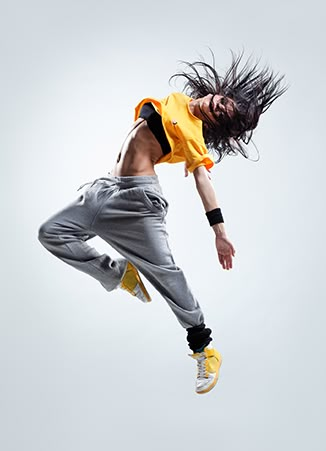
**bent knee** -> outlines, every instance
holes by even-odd
[[[44,245],[54,233],[54,229],[52,223],[49,221],[44,222],[39,228],[38,233],[38,240]]]

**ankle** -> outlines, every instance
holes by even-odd
[[[199,353],[204,351],[204,349],[211,349],[214,347],[210,344],[206,345],[203,345],[202,347],[195,350],[194,353]]]

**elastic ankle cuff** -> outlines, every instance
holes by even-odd
[[[206,328],[204,323],[200,324],[202,325],[192,327],[187,329],[188,334],[187,335],[187,339],[189,348],[194,352],[201,352],[200,349],[204,349],[212,340],[210,336],[212,331],[208,328]]]

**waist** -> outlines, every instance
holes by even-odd
[[[126,189],[136,187],[145,187],[150,185],[160,191],[161,191],[161,186],[160,188],[159,180],[157,175],[133,176],[115,176],[108,173],[107,177],[102,177],[98,178],[91,182],[86,182],[77,189],[79,190],[85,186],[90,185],[92,186],[97,183],[101,183],[106,184],[109,186],[116,186],[120,189]]]
[[[122,187],[140,186],[152,184],[159,184],[159,180],[157,175],[129,176],[116,176],[109,173],[107,178],[103,178],[108,180],[108,182],[113,183]]]

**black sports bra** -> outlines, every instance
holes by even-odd
[[[140,117],[146,120],[149,127],[159,143],[162,149],[164,155],[165,155],[171,152],[171,148],[166,136],[163,126],[161,116],[157,112],[151,102],[149,102],[144,104],[141,108],[139,116]]]

